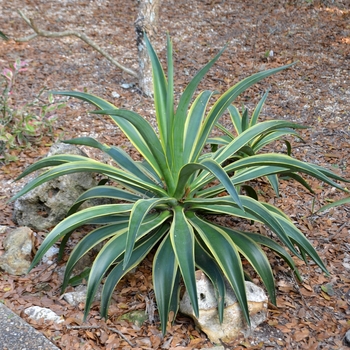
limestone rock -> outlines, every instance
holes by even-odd
[[[43,308],[38,306],[34,306],[27,308],[23,311],[32,319],[35,320],[44,319],[44,321],[52,321],[55,323],[60,323],[64,322],[64,319],[59,316],[54,312],[51,310],[47,308]]]
[[[213,343],[219,343],[220,339],[226,343],[234,339],[242,333],[246,336],[267,318],[267,296],[261,288],[250,282],[245,282],[249,309],[251,320],[251,328],[248,327],[246,323],[234,293],[227,281],[226,286],[224,317],[223,323],[220,325],[218,314],[214,288],[210,281],[202,271],[196,271],[196,280],[199,310],[199,318],[197,319],[193,311],[187,291],[185,293],[180,303],[180,312],[192,317],[197,325],[208,337]]]
[[[80,173],[65,175],[52,180],[43,184],[29,192],[15,201],[14,208],[14,221],[23,226],[28,226],[38,230],[44,230],[53,227],[63,219],[67,213],[70,207],[75,201],[79,195],[97,184],[92,173]],[[85,156],[87,155],[74,145],[60,143],[52,146],[47,156],[58,154],[75,154]]]
[[[46,252],[42,258],[42,262],[51,265],[53,262],[54,258],[58,255],[59,251],[59,248],[56,246],[51,246]]]
[[[62,294],[61,298],[62,298],[66,301],[71,305],[76,307],[77,306],[81,303],[85,303],[86,299],[87,289],[87,287],[83,285],[78,285],[73,292],[69,292]],[[94,301],[98,301],[102,298],[101,297],[102,286],[100,286],[95,295],[94,300]]]
[[[21,227],[16,229],[7,229],[7,235],[2,244],[5,252],[0,258],[0,268],[10,274],[17,275],[22,275],[27,273],[31,262],[32,244],[32,238],[33,232],[30,228],[26,227]]]

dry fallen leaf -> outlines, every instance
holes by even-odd
[[[299,122],[312,128],[300,131],[305,143],[290,137],[293,155],[300,160],[309,160],[350,179],[348,100],[349,82],[348,67],[350,48],[343,34],[348,31],[346,1],[254,1],[192,1],[178,0],[175,5],[170,1],[162,3],[161,24],[155,41],[161,50],[161,60],[165,59],[163,32],[168,31],[173,34],[175,53],[175,87],[177,91],[184,88],[192,75],[228,42],[228,48],[200,86],[200,90],[209,89],[223,92],[240,79],[265,68],[271,68],[299,60],[298,64],[287,71],[269,78],[243,93],[236,101],[238,108],[242,103],[252,110],[264,91],[271,87],[271,91],[263,112],[263,119],[282,119]],[[341,348],[343,335],[350,326],[348,322],[350,279],[344,264],[348,248],[349,217],[348,209],[336,208],[321,214],[314,212],[321,206],[342,196],[324,183],[307,178],[315,193],[315,198],[293,181],[281,181],[280,196],[276,197],[266,181],[260,187],[259,198],[275,205],[288,214],[310,240],[325,262],[334,280],[298,259],[294,260],[305,281],[298,289],[289,267],[271,251],[267,252],[276,279],[278,308],[269,311],[269,320],[260,327],[266,337],[263,341],[254,335],[242,343],[254,349],[269,349],[268,342],[273,350],[287,349],[293,343],[298,349]],[[152,291],[152,254],[135,272],[123,280],[113,296],[109,319],[106,323],[100,318],[97,303],[88,316],[88,324],[100,327],[99,331],[71,329],[66,326],[82,326],[82,305],[75,309],[59,298],[60,280],[56,273],[44,272],[44,265],[36,267],[26,279],[0,273],[0,299],[15,312],[22,314],[24,308],[32,305],[47,306],[65,316],[65,325],[59,330],[56,325],[32,322],[40,332],[51,336],[56,345],[63,349],[130,349],[130,345],[118,335],[107,329],[106,324],[119,330],[135,341],[149,337],[152,349],[165,348],[184,349],[209,347],[204,334],[194,330],[192,321],[181,318],[181,325],[175,324],[164,338],[160,337],[158,313],[154,311],[154,323],[147,322],[137,330],[129,323],[118,323],[117,319],[120,315],[140,306]],[[30,63],[30,69],[18,82],[13,99],[21,105],[43,87],[91,92],[114,103],[119,107],[135,110],[149,120],[154,121],[153,100],[134,91],[119,89],[121,83],[129,79],[125,74],[114,68],[105,60],[76,39],[67,38],[63,40],[32,40],[28,43],[0,42],[0,68],[13,61],[13,57],[25,55]],[[137,66],[133,25],[137,12],[136,2],[127,6],[120,0],[98,2],[78,0],[64,3],[35,0],[35,7],[42,15],[42,25],[57,25],[49,19],[60,18],[59,28],[78,28],[92,34],[110,53],[115,49],[123,62]],[[87,106],[70,99],[68,108],[59,112],[55,139],[66,139],[86,135],[97,134],[101,141],[120,146],[128,152],[131,144],[107,118],[94,118],[86,113]],[[0,167],[0,224],[16,227],[12,219],[13,207],[5,202],[24,184],[12,182],[26,167],[47,153],[49,140],[43,138],[43,144],[14,152],[20,160]],[[6,3],[1,25],[3,31],[20,36],[29,29],[17,16],[17,7],[31,14],[34,5],[29,1],[12,0]],[[269,231],[261,225],[235,222],[237,229],[250,230],[270,235]],[[37,232],[35,247],[39,246],[47,232]],[[284,143],[272,145],[279,152],[285,153]],[[274,51],[273,59],[266,60],[263,56],[266,51]],[[74,246],[78,238],[73,235],[74,240],[67,247],[67,254]],[[244,349],[239,341],[230,348]],[[336,296],[325,286],[331,282]],[[113,90],[121,96],[111,101]],[[130,155],[135,159],[141,159],[135,150]],[[96,154],[93,150],[86,150],[93,159]],[[143,349],[150,344],[145,341]]]
[[[308,329],[304,328],[305,329],[297,330],[296,330],[293,336],[294,340],[298,342],[308,337],[310,333]]]

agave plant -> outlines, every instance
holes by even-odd
[[[233,105],[228,106],[229,115],[236,135],[230,130],[224,126],[218,121],[215,126],[222,131],[223,136],[213,137],[207,141],[211,143],[213,150],[217,150],[217,146],[227,145],[239,135],[250,128],[258,124],[259,117],[268,96],[268,90],[260,100],[249,119],[249,110],[244,105],[242,108],[242,113],[240,113],[238,108]],[[265,146],[276,140],[280,140],[284,135],[292,135],[302,140],[299,134],[292,128],[280,128],[277,130],[262,133],[248,143],[238,152],[234,156],[237,158],[257,154]],[[291,145],[286,139],[284,141],[287,147],[287,153],[291,155]],[[306,128],[308,127],[299,125],[298,128]],[[212,146],[216,145],[216,147]]]
[[[42,168],[51,167],[23,188],[14,199],[45,182],[62,175],[79,172],[91,172],[103,174],[110,179],[113,185],[100,185],[89,190],[79,197],[66,218],[49,233],[39,248],[31,266],[35,266],[54,243],[62,239],[60,247],[62,252],[73,230],[85,224],[97,224],[97,228],[82,238],[72,251],[66,266],[63,289],[70,283],[74,266],[81,257],[101,242],[104,244],[88,271],[87,294],[85,312],[86,318],[98,287],[102,282],[101,315],[107,317],[112,294],[121,278],[144,259],[151,250],[155,249],[153,264],[153,284],[162,330],[165,334],[170,311],[178,312],[180,283],[183,282],[189,294],[194,312],[199,315],[195,276],[195,269],[202,269],[213,284],[217,293],[219,318],[223,319],[225,284],[225,278],[232,287],[246,319],[249,324],[249,316],[241,257],[245,258],[260,277],[272,302],[276,302],[273,272],[262,246],[270,248],[285,260],[296,274],[300,277],[291,257],[284,247],[273,239],[259,234],[241,231],[234,227],[224,227],[210,220],[211,215],[229,215],[265,224],[294,255],[305,260],[311,258],[327,274],[327,269],[310,243],[282,211],[271,205],[238,193],[239,186],[252,179],[286,172],[307,174],[338,188],[342,188],[334,181],[342,179],[326,169],[297,160],[282,154],[260,154],[239,158],[225,166],[226,161],[242,152],[263,135],[273,135],[288,128],[301,128],[297,124],[285,121],[268,121],[249,126],[214,152],[203,152],[212,130],[220,118],[240,94],[257,82],[291,66],[286,66],[257,73],[239,82],[215,100],[209,109],[208,104],[215,92],[205,90],[194,97],[198,84],[222,53],[221,51],[195,75],[182,94],[176,109],[174,103],[172,43],[168,37],[167,44],[167,78],[151,43],[145,38],[153,69],[154,99],[157,126],[156,130],[140,115],[132,111],[118,108],[106,101],[90,94],[69,91],[55,93],[78,98],[88,102],[100,109],[92,113],[108,114],[143,157],[143,161],[135,161],[119,147],[109,146],[87,137],[70,140],[66,143],[91,146],[103,151],[113,159],[115,167],[78,155],[56,155],[40,160],[28,168],[20,177]],[[99,205],[78,211],[80,205],[86,200],[100,197],[116,199],[116,204]]]
[[[214,152],[220,146],[226,145],[233,141],[236,137],[248,129],[258,124],[259,117],[268,95],[268,90],[263,96],[257,105],[249,119],[248,109],[244,106],[242,108],[242,113],[240,113],[237,107],[233,105],[228,106],[229,114],[235,134],[229,129],[217,122],[215,126],[221,131],[223,135],[209,138],[208,142],[211,144],[211,148]],[[231,157],[228,162],[232,163],[236,160],[251,156],[261,152],[262,148],[278,140],[283,140],[286,146],[288,155],[292,154],[292,148],[290,142],[283,136],[293,136],[304,142],[301,136],[292,128],[288,127],[286,128],[282,128],[272,131],[263,132],[249,142]],[[286,171],[288,172],[284,173],[268,175],[266,177],[278,197],[279,195],[279,179],[290,179],[292,178],[299,182],[311,192],[313,192],[312,188],[311,188],[302,176],[295,172]],[[257,199],[258,197],[255,190],[250,186],[246,184],[242,186],[249,195]],[[306,128],[308,127],[299,125],[298,128]]]

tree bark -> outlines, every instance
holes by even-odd
[[[141,89],[146,95],[151,96],[153,95],[152,70],[150,61],[145,44],[144,39],[144,33],[146,33],[151,42],[154,38],[157,31],[157,27],[159,15],[159,11],[161,0],[140,0],[139,5],[139,11],[138,16],[135,22],[135,27],[137,38],[137,46],[139,57],[139,85]]]

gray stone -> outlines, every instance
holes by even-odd
[[[121,87],[124,89],[129,89],[133,87],[135,85],[132,83],[127,84],[129,83],[124,83],[120,85],[122,86]]]
[[[230,285],[226,283],[225,307],[224,312],[224,319],[222,324],[220,324],[218,314],[214,288],[210,281],[202,271],[196,271],[196,280],[199,310],[199,317],[197,318],[194,314],[188,293],[186,291],[180,303],[180,312],[181,312],[193,318],[197,326],[205,333],[212,342],[217,343],[221,340],[225,342],[229,342],[238,337],[242,333],[246,336],[267,318],[267,297],[263,290],[259,287],[250,282],[245,282],[248,302],[248,306],[251,320],[251,327],[248,327],[234,293]]]
[[[76,199],[80,195],[88,189],[97,185],[92,173],[80,173],[65,175],[52,180],[43,184],[24,195],[15,201],[13,219],[18,225],[31,227],[37,230],[45,230],[54,226],[62,220],[66,215],[69,209]],[[52,146],[49,151],[48,156],[59,154],[75,154],[85,156],[87,155],[74,145],[60,143]]]
[[[61,298],[62,298],[66,301],[71,305],[76,307],[77,306],[81,303],[85,303],[86,299],[87,291],[87,287],[84,285],[78,285],[73,292],[69,292],[62,294]],[[94,300],[94,301],[98,301],[102,298],[101,297],[102,286],[100,286],[95,295]]]
[[[348,330],[345,335],[344,340],[344,344],[348,347],[350,347],[350,330]]]
[[[86,299],[86,291],[76,292],[68,292],[63,294],[62,297],[65,301],[66,301],[71,305],[75,307],[79,305],[81,303],[85,303]]]
[[[64,322],[64,319],[59,316],[54,312],[50,309],[37,306],[34,306],[24,309],[24,313],[28,315],[30,319],[37,320],[42,319],[45,321],[52,321],[55,323],[60,323]]]
[[[32,248],[32,240],[33,232],[30,228],[26,227],[21,227],[17,229],[7,229],[7,235],[2,244],[5,252],[0,258],[0,268],[10,274],[15,275],[22,275],[27,273],[31,262]]]

